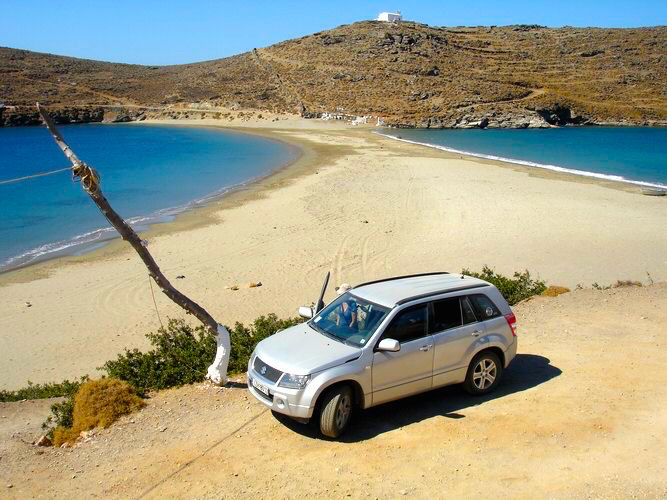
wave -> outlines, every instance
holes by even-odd
[[[424,146],[449,152],[491,160],[499,161],[564,173],[610,181],[627,183],[640,186],[647,187],[667,189],[667,184],[629,179],[622,176],[581,170],[554,165],[540,163],[504,157],[461,150],[445,146],[406,139],[377,131],[373,132],[377,134],[395,140],[407,143]]]
[[[11,257],[0,263],[0,270],[7,270],[25,266],[42,259],[46,256],[53,256],[66,254],[70,250],[74,248],[107,241],[117,236],[116,231],[111,227],[107,227],[94,230],[83,234],[77,235],[70,239],[44,244],[16,256]]]
[[[93,250],[120,236],[112,226],[94,229],[68,239],[44,244],[26,251],[18,255],[10,257],[0,262],[0,272],[21,268],[37,262],[66,255],[80,255]],[[186,211],[203,206],[232,192],[238,190],[271,174],[273,171],[237,184],[219,189],[202,197],[183,204],[158,210],[148,215],[137,216],[126,219],[127,223],[137,231],[144,231],[154,224],[170,222],[178,215]]]

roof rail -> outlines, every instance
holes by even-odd
[[[451,274],[448,272],[431,272],[429,273],[425,273],[409,275],[400,276],[381,279],[362,283],[353,287],[353,288],[357,288],[368,285],[389,281],[410,278],[426,276],[438,275]]]
[[[454,292],[485,287],[489,287],[489,283],[482,283],[478,284],[473,284],[450,289],[443,290],[431,292],[402,299],[395,304],[400,305],[416,300],[430,297],[440,295],[446,293]]]

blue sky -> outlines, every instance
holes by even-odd
[[[236,2],[205,0],[1,0],[0,46],[5,46],[108,61],[147,64],[174,64],[219,58],[356,21],[373,18],[381,11],[400,9],[406,19],[439,26],[478,25],[538,24],[556,27],[566,25],[577,26],[626,27],[667,25],[667,1],[639,0],[598,0],[410,1],[387,0],[383,1],[330,0],[326,1],[254,1]]]

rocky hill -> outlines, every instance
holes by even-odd
[[[483,126],[515,127],[594,123],[667,124],[667,27],[628,29],[570,28],[555,29],[531,26],[455,28],[435,27],[409,22],[392,24],[367,20],[227,58],[191,64],[168,66],[142,66],[91,61],[0,47],[0,103],[0,125],[36,123],[36,115],[30,107],[36,100],[53,108],[61,121],[135,120],[151,114],[175,117],[196,114],[220,116],[227,110],[294,112],[310,117],[326,113],[353,116],[373,115],[394,126],[455,127]]]

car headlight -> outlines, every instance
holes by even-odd
[[[296,375],[285,373],[280,380],[278,386],[281,387],[295,389],[302,389],[306,386],[310,379],[310,375]]]

